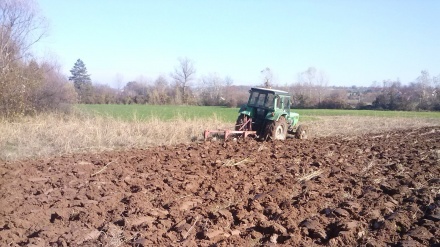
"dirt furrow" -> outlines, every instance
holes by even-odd
[[[181,246],[251,246],[265,244],[292,246],[360,246],[432,246],[440,244],[440,138],[440,127],[427,127],[418,129],[388,132],[371,136],[335,137],[267,142],[249,140],[197,143],[188,145],[166,146],[148,149],[63,156],[49,159],[0,163],[0,245],[5,246]]]

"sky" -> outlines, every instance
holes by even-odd
[[[67,77],[77,59],[81,59],[85,64],[93,82],[119,87],[129,81],[153,81],[160,75],[168,77],[179,63],[178,58],[187,58],[193,61],[197,78],[215,74],[222,78],[229,76],[236,85],[260,85],[263,79],[262,70],[269,67],[273,74],[273,82],[279,85],[289,85],[298,80],[298,74],[313,66],[328,79],[329,85],[342,86],[370,86],[373,81],[399,80],[404,84],[414,81],[420,74],[421,70],[427,70],[433,76],[440,75],[440,1],[434,0],[336,0],[332,1],[316,0],[272,0],[234,0],[214,1],[208,0],[162,1],[134,0],[127,1],[117,0],[97,1],[83,0],[38,0],[40,12],[49,22],[47,36],[34,47],[37,56],[56,58]]]

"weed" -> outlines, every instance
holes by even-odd
[[[233,129],[235,119],[231,121],[232,115],[237,116],[236,109],[213,107],[209,108],[158,106],[154,108],[143,106],[138,106],[131,108],[124,106],[112,114],[104,114],[115,106],[95,106],[105,109],[96,114],[91,110],[87,113],[82,112],[69,114],[44,114],[33,117],[24,117],[12,120],[0,119],[0,160],[13,160],[75,153],[96,152],[165,145],[174,145],[203,139],[203,130],[208,129]],[[309,131],[315,137],[338,136],[354,136],[372,133],[380,133],[394,129],[407,129],[440,125],[439,119],[432,114],[427,117],[416,117],[410,118],[406,116],[395,117],[358,115],[354,116],[321,116],[312,121],[308,122]],[[148,117],[144,113],[133,113],[133,109],[139,109],[143,107],[153,109]],[[132,109],[126,117],[119,116],[123,110]],[[303,114],[323,114],[324,111],[310,111]],[[172,116],[163,116],[167,110],[174,112]],[[436,151],[434,155],[440,158],[440,154]],[[261,151],[267,147],[260,145]],[[327,154],[330,158],[333,153]],[[185,113],[186,109],[191,112]],[[179,111],[185,112],[181,115]]]

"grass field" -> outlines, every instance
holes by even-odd
[[[238,112],[238,108],[233,108],[210,106],[180,106],[162,105],[164,106],[156,105],[97,105],[78,105],[77,109],[87,113],[92,113],[93,115],[106,116],[112,117],[123,120],[147,120],[153,118],[157,118],[163,120],[169,120],[178,118],[182,118],[187,120],[192,119],[204,119],[216,117],[220,120],[227,122],[232,122],[236,120]]]
[[[145,120],[153,118],[158,118],[162,120],[168,120],[176,118],[191,119],[210,118],[215,117],[222,121],[234,123],[238,115],[238,108],[231,108],[215,106],[177,106],[137,105],[78,105],[77,108],[85,112],[95,114],[102,116],[108,116],[123,120]],[[339,110],[317,109],[298,109],[292,111],[299,113],[301,121],[310,121],[317,120],[321,116],[346,116],[379,117],[419,118],[438,118],[440,122],[440,112],[419,112],[397,111],[385,111],[363,110]]]

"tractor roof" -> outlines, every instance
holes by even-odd
[[[285,91],[274,89],[264,88],[254,87],[250,89],[252,90],[250,91],[259,91],[270,92],[281,95],[289,95],[289,93]]]

